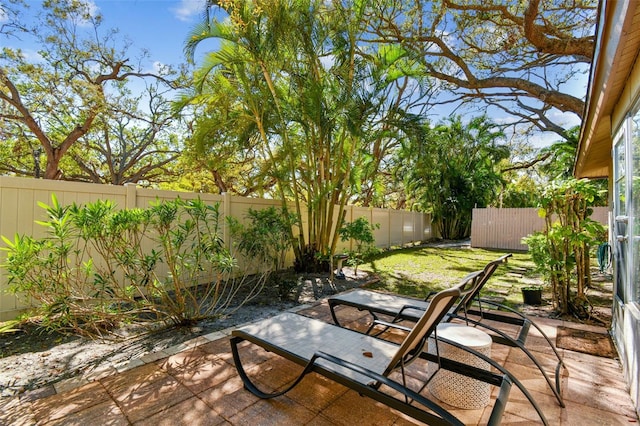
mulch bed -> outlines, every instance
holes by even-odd
[[[570,327],[559,326],[557,330],[556,347],[607,358],[617,358],[617,353],[610,337],[608,333],[588,331]]]

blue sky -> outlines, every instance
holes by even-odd
[[[167,64],[178,64],[185,61],[183,50],[184,42],[188,33],[194,25],[202,19],[205,1],[201,0],[94,0],[95,5],[104,17],[104,26],[118,28],[122,34],[130,37],[134,44],[134,48],[149,48],[152,60]]]
[[[177,65],[186,61],[183,52],[184,42],[189,32],[195,24],[202,20],[206,0],[87,0],[94,12],[102,14],[103,18],[101,29],[103,33],[109,29],[118,28],[121,37],[126,37],[133,42],[130,50],[132,57],[142,49],[147,49],[150,54],[150,61],[165,64]],[[14,47],[21,47],[27,55],[36,53],[41,46],[34,45],[29,39],[23,38],[21,42],[15,39],[6,39],[1,42],[10,44]],[[34,18],[41,10],[41,0],[25,0],[29,7],[26,18]],[[0,23],[7,19],[0,14]]]

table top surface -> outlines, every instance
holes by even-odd
[[[437,331],[438,337],[450,340],[465,346],[472,348],[483,348],[491,345],[492,341],[490,335],[476,328],[467,326],[463,324],[445,323],[438,324]]]

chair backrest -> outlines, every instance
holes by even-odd
[[[513,255],[509,253],[495,260],[488,263],[483,270],[483,275],[477,278],[473,286],[460,300],[451,314],[458,314],[462,310],[466,310],[472,303],[475,298],[479,297],[480,292],[486,283],[496,270],[502,263],[506,263],[507,259]]]
[[[476,280],[481,279],[484,272],[481,270],[469,274],[465,277],[456,285],[452,287],[441,291],[432,298],[427,309],[400,345],[398,350],[388,365],[384,373],[385,376],[389,374],[394,370],[402,365],[406,365],[415,359],[422,351],[428,338],[442,320],[459,297],[465,295],[473,289]]]

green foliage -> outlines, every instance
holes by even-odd
[[[358,265],[369,259],[380,251],[375,247],[375,240],[373,231],[380,228],[379,224],[372,225],[365,217],[360,217],[349,223],[343,223],[339,231],[340,236],[342,241],[354,240],[355,244],[355,249],[347,251],[348,257],[348,263],[354,267],[355,274],[357,275]]]
[[[423,123],[417,135],[407,141],[402,157],[404,161],[403,172],[408,190],[415,201],[415,207],[431,212],[433,222],[439,231],[441,237],[447,239],[461,239],[470,236],[472,208],[477,207],[487,207],[496,197],[499,189],[502,185],[502,178],[497,166],[500,161],[508,157],[509,152],[507,147],[496,144],[504,136],[486,116],[477,117],[465,124],[459,115],[431,129],[428,123]]]
[[[11,320],[9,321],[1,322],[0,325],[0,335],[5,334],[14,333],[20,331],[20,328],[15,327],[19,325],[20,325],[21,321],[19,320]]]
[[[269,273],[284,269],[286,256],[292,246],[290,238],[290,230],[295,223],[295,216],[284,210],[279,210],[273,207],[260,210],[249,209],[246,218],[249,223],[243,224],[233,217],[227,218],[235,244],[241,254],[255,264],[256,261],[263,264],[262,270]],[[284,300],[292,289],[283,281],[277,281],[279,295]]]
[[[589,302],[584,291],[591,283],[590,268],[591,247],[597,246],[598,242],[602,240],[605,231],[602,225],[589,218],[593,210],[591,206],[601,196],[599,186],[587,180],[568,179],[563,182],[551,185],[542,193],[539,215],[545,219],[545,231],[535,233],[522,239],[527,246],[537,269],[552,286],[555,307],[563,314],[572,313],[584,318],[589,315]]]
[[[341,223],[345,204],[356,199],[364,204],[383,198],[384,179],[390,179],[388,174],[379,173],[389,153],[402,137],[408,105],[422,96],[424,75],[420,76],[400,44],[381,48],[373,43],[360,44],[368,29],[364,11],[367,2],[279,1],[263,3],[241,0],[214,3],[229,15],[227,19],[206,21],[194,27],[184,48],[191,59],[199,43],[212,37],[218,41],[219,49],[206,53],[194,75],[193,91],[185,94],[182,103],[200,111],[189,146],[206,160],[216,174],[218,186],[239,194],[247,190],[266,191],[296,215],[296,222],[307,224],[291,235],[298,270],[319,270],[335,251],[339,236],[333,223]],[[396,90],[411,85],[411,90]]]
[[[537,206],[540,189],[540,185],[528,175],[524,175],[513,177],[513,179],[503,175],[508,181],[500,194],[499,199],[494,200],[493,206],[501,208],[528,208]]]
[[[47,235],[41,239],[17,235],[12,240],[2,237],[6,245],[7,257],[4,266],[9,276],[10,290],[38,303],[37,313],[42,316],[44,325],[54,329],[65,329],[93,336],[109,332],[120,322],[149,320],[180,324],[222,314],[233,305],[242,304],[258,293],[264,284],[264,278],[257,274],[248,285],[246,276],[236,274],[236,261],[224,246],[218,205],[208,205],[199,199],[187,201],[179,199],[154,203],[147,209],[118,210],[111,201],[98,201],[84,205],[61,206],[53,195],[51,205],[41,205],[47,210],[48,220],[40,222],[46,229]]]

